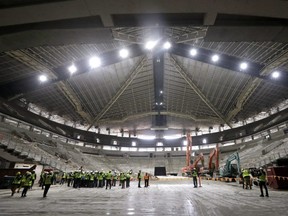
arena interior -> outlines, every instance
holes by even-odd
[[[252,215],[256,216],[287,215],[288,162],[288,0],[256,0],[250,1],[228,0],[120,0],[116,1],[84,0],[0,0],[0,215],[62,215],[184,215],[207,216]],[[260,197],[260,188],[269,189]],[[14,179],[19,175],[19,183]]]

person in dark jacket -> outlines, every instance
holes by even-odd
[[[260,168],[260,171],[258,177],[259,181],[260,193],[261,191],[260,197],[264,197],[263,190],[263,186],[264,188],[266,193],[266,197],[269,197],[268,190],[266,184],[266,172],[262,169],[264,168]]]
[[[196,169],[197,168],[193,168],[192,173],[194,187],[195,188],[199,187],[198,186],[197,177],[198,179],[198,173]]]

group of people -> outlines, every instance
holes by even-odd
[[[100,171],[87,171],[77,170],[73,172],[62,173],[60,177],[60,185],[67,184],[68,187],[72,186],[74,188],[88,187],[91,188],[106,188],[106,190],[116,186],[118,180],[121,187],[121,189],[129,188],[132,177],[132,170],[125,172],[118,172],[110,170],[108,172]],[[19,172],[17,172],[11,186],[11,197],[17,192],[19,193],[21,188],[23,188],[22,192],[21,197],[26,197],[29,189],[32,189],[36,176],[35,171],[28,171],[23,175]],[[51,171],[43,171],[40,176],[39,185],[44,190],[43,197],[46,197],[51,185],[56,183],[56,177],[58,176]],[[143,177],[140,169],[137,175],[138,187],[141,188],[141,181]],[[145,187],[149,186],[150,175],[147,172],[144,176]]]
[[[263,188],[265,189],[265,196],[268,197],[269,197],[268,190],[266,183],[267,183],[266,178],[266,173],[262,167],[258,170],[254,170],[250,171],[249,169],[242,169],[241,175],[240,175],[242,179],[243,190],[244,188],[248,189],[248,188],[252,189],[252,181],[253,177],[257,177],[258,179],[258,184],[260,188],[260,197],[264,197]],[[197,188],[198,186],[198,180],[199,174],[196,168],[193,168],[191,173],[193,180],[194,188]]]
[[[110,170],[108,172],[100,171],[87,171],[77,170],[73,172],[63,173],[60,178],[60,184],[67,184],[68,187],[72,186],[74,188],[88,187],[89,188],[102,188],[111,189],[111,187],[115,187],[118,181],[122,189],[129,188],[130,186],[130,180],[131,182],[133,172],[130,170],[126,172],[118,172]],[[138,187],[141,188],[141,181],[144,177],[145,188],[149,186],[149,182],[150,176],[147,172],[143,177],[140,169],[137,175],[138,184]]]
[[[258,170],[259,169],[254,170],[246,169],[242,169],[241,176],[243,184],[243,190],[244,188],[248,189],[248,188],[252,189],[252,181],[254,177],[256,177],[258,178],[258,182],[260,189],[260,197],[264,197],[263,188],[265,189],[265,196],[268,197],[269,197],[268,191],[266,183],[266,173],[262,167]]]
[[[17,172],[15,177],[12,182],[11,191],[11,196],[13,196],[16,192],[19,193],[21,188],[23,188],[21,195],[21,197],[26,197],[29,189],[32,189],[33,186],[37,176],[35,172],[36,171],[26,171],[26,173],[22,175],[21,172]],[[53,175],[52,171],[48,171],[50,172],[43,172],[42,181],[43,187],[45,187],[44,190],[43,197],[46,197],[50,187],[53,181]]]

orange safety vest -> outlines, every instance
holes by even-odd
[[[145,175],[144,178],[146,180],[148,180],[149,179],[149,175]]]

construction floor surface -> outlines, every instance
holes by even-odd
[[[137,182],[132,182],[130,188],[126,189],[122,189],[118,186],[106,191],[105,188],[86,188],[74,189],[65,185],[60,186],[58,185],[51,187],[46,198],[43,198],[43,191],[37,186],[32,190],[27,192],[27,197],[23,198],[20,197],[21,193],[16,193],[12,198],[8,189],[0,190],[0,215],[8,215],[51,216],[59,215],[63,216],[82,215],[166,215],[224,216],[236,215],[255,216],[283,216],[288,215],[288,191],[269,190],[270,197],[259,197],[260,193],[259,188],[255,186],[250,190],[243,189],[238,183],[230,183],[210,181],[206,180],[202,182],[203,187],[193,188],[192,181],[182,180],[175,180],[171,181],[151,181],[149,188],[137,188]]]

